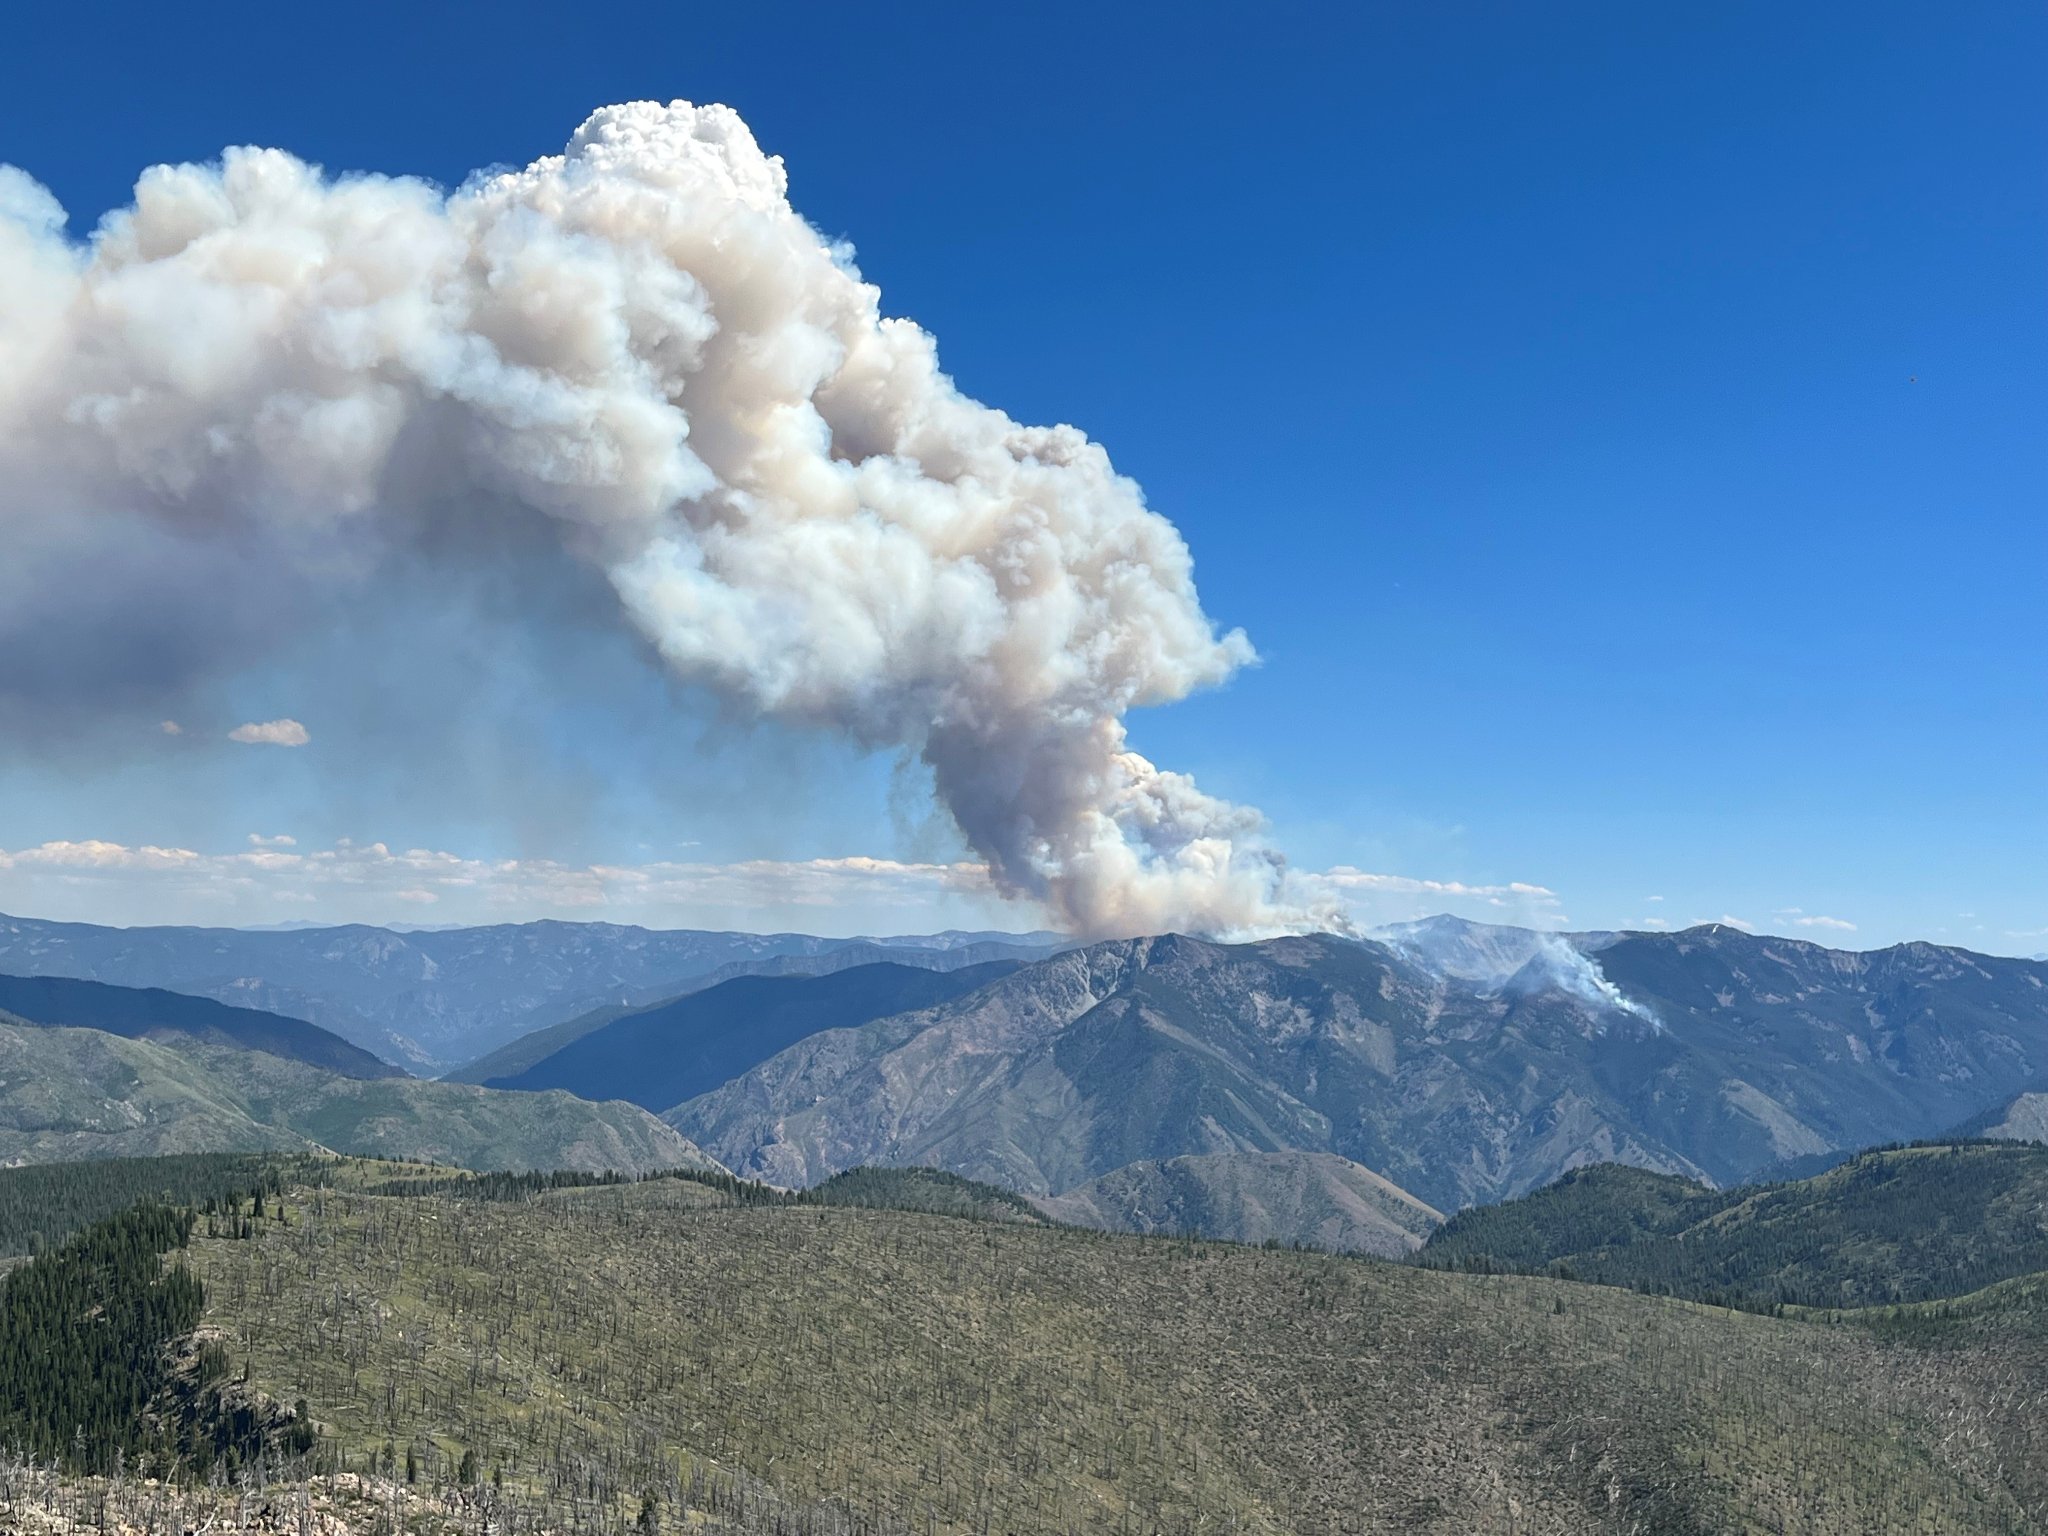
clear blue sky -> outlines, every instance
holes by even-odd
[[[1542,884],[1576,926],[1722,917],[1862,946],[1918,935],[2017,953],[2048,950],[2048,431],[2048,14],[2035,4],[1892,4],[1199,6],[776,5],[36,7],[15,18],[0,69],[0,155],[46,183],[85,231],[147,164],[272,143],[329,166],[460,180],[473,168],[551,153],[594,106],[643,96],[729,102],[789,165],[797,208],[852,243],[889,309],[926,325],[962,388],[1022,419],[1074,421],[1103,443],[1191,543],[1207,610],[1250,633],[1265,661],[1221,691],[1133,720],[1139,745],[1213,789],[1264,807],[1294,860],[1467,885]],[[946,856],[881,765],[785,738],[642,750],[645,721],[553,709],[529,744],[588,791],[558,823],[439,793],[323,778],[317,750],[52,767],[0,756],[0,849],[91,838],[221,851],[253,831],[580,863],[674,857]],[[0,906],[35,899],[66,916],[162,916],[124,885],[22,884]],[[865,927],[886,914],[745,910],[734,921]],[[769,761],[780,778],[772,816],[750,803]],[[245,695],[252,714],[268,702],[259,665]]]

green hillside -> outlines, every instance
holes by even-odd
[[[505,1203],[317,1192],[246,1240],[195,1238],[187,1261],[207,1285],[206,1319],[270,1399],[308,1399],[328,1456],[355,1470],[411,1463],[423,1487],[473,1479],[521,1520],[610,1530],[646,1512],[653,1528],[738,1531],[1273,1532],[2022,1532],[2046,1493],[2031,1426],[2013,1426],[1981,1350],[1919,1350],[1853,1329],[1774,1319],[1537,1278],[1477,1277],[1324,1256],[803,1203],[735,1206],[703,1184],[663,1180]]]
[[[683,1166],[715,1166],[687,1140],[635,1105],[588,1103],[565,1093],[519,1094],[398,1077],[371,1079],[347,1077],[264,1052],[238,1050],[188,1039],[133,1040],[94,1030],[0,1026],[0,1162],[19,1163],[183,1153],[330,1150],[370,1155],[419,1158],[471,1167],[606,1169],[636,1172]]]
[[[1583,1169],[1524,1199],[1461,1212],[1433,1236],[1418,1258],[1429,1265],[1470,1269],[1549,1270],[1587,1280],[1753,1306],[1857,1307],[1957,1296],[2014,1276],[2048,1269],[2048,1147],[2003,1143],[1954,1143],[1867,1152],[1808,1180],[1722,1192],[1634,1169],[1606,1166]]]

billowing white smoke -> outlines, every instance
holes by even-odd
[[[1533,960],[1520,974],[1525,986],[1536,979],[1530,972],[1537,972],[1544,982],[1597,1007],[1611,1008],[1626,1013],[1647,1023],[1655,1030],[1662,1031],[1662,1022],[1652,1009],[1627,997],[1602,971],[1595,959],[1556,935],[1544,935]]]
[[[677,672],[756,712],[923,755],[943,803],[1004,892],[1035,898],[1084,934],[1193,930],[1245,934],[1343,925],[1337,901],[1264,844],[1258,813],[1211,797],[1127,749],[1123,715],[1222,681],[1254,654],[1241,632],[1218,635],[1199,605],[1185,543],[1077,429],[1023,426],[956,391],[917,325],[881,316],[878,291],[789,206],[784,172],[728,108],[638,103],[597,112],[560,155],[446,194],[407,179],[333,179],[277,150],[230,150],[218,166],[157,166],[87,246],[65,240],[56,202],[24,175],[0,167],[0,533],[13,558],[0,573],[0,648],[51,591],[126,620],[162,611],[157,638],[111,648],[104,665],[219,666],[191,644],[175,593],[209,572],[272,625],[292,622],[293,604],[259,598],[301,582],[369,582],[384,559],[475,547],[443,532],[501,518],[506,536],[544,517],[552,546],[603,571],[632,621]]]

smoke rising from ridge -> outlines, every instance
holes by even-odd
[[[484,540],[545,549],[601,570],[627,617],[676,673],[753,712],[923,757],[945,807],[1002,892],[1033,899],[1086,935],[1187,930],[1242,935],[1345,925],[1334,889],[1285,865],[1253,810],[1217,799],[1128,749],[1124,714],[1220,683],[1254,656],[1241,632],[1218,633],[1199,605],[1187,546],[1100,448],[1071,426],[1027,427],[961,394],[940,370],[931,336],[881,312],[879,292],[789,205],[784,171],[730,109],[675,103],[607,107],[581,126],[563,154],[444,193],[411,179],[326,176],[276,149],[230,149],[217,166],[157,166],[85,246],[66,240],[58,204],[22,172],[0,168],[0,535],[10,553],[0,580],[0,700],[168,695],[310,618],[309,595],[368,591],[388,559],[462,560]]]

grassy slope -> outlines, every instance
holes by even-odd
[[[690,1143],[645,1112],[629,1104],[590,1104],[562,1093],[516,1094],[402,1078],[367,1080],[339,1076],[283,1057],[182,1040],[174,1044],[125,1038],[92,1030],[0,1026],[0,1162],[34,1162],[186,1152],[302,1150],[317,1144],[339,1151],[422,1158],[487,1168],[615,1168],[630,1172],[709,1163]]]
[[[283,1127],[258,1124],[229,1086],[200,1064],[160,1044],[90,1030],[0,1026],[0,1162],[33,1162],[190,1152],[292,1150],[305,1148],[306,1139]]]
[[[234,1075],[238,1094],[258,1121],[287,1126],[317,1143],[341,1152],[422,1158],[461,1166],[500,1169],[555,1168],[636,1172],[680,1166],[716,1166],[685,1139],[636,1106],[619,1102],[594,1104],[562,1092],[515,1094],[467,1085],[408,1079],[369,1081],[339,1078],[278,1058],[200,1048],[192,1052]]]
[[[1362,1166],[1331,1154],[1280,1152],[1194,1156],[1135,1163],[1063,1195],[1039,1200],[1037,1206],[1059,1220],[1107,1230],[1167,1234],[1194,1233],[1238,1242],[1298,1242],[1323,1249],[1394,1257],[1413,1251],[1442,1220],[1441,1214]]]
[[[1591,1168],[1523,1200],[1461,1213],[1424,1248],[1424,1261],[1458,1266],[1488,1259],[1503,1267],[1538,1268],[1557,1261],[1579,1278],[1764,1304],[1852,1307],[1957,1295],[2011,1276],[2048,1268],[2048,1146],[1966,1143],[1865,1153],[1811,1179],[1757,1189],[1717,1192],[1632,1169]]]
[[[515,1205],[321,1194],[252,1242],[198,1241],[189,1258],[209,1282],[209,1321],[226,1328],[258,1385],[286,1400],[305,1394],[353,1459],[390,1440],[417,1446],[429,1477],[471,1448],[512,1485],[595,1488],[622,1508],[706,1459],[765,1479],[796,1501],[830,1496],[922,1531],[1117,1532],[1954,1532],[2030,1530],[2017,1506],[2043,1490],[1996,1473],[1966,1430],[1996,1413],[1969,1352],[1908,1352],[1859,1333],[1536,1279],[1465,1276],[1328,1257],[858,1209],[716,1207],[703,1187],[664,1183],[571,1191]]]

